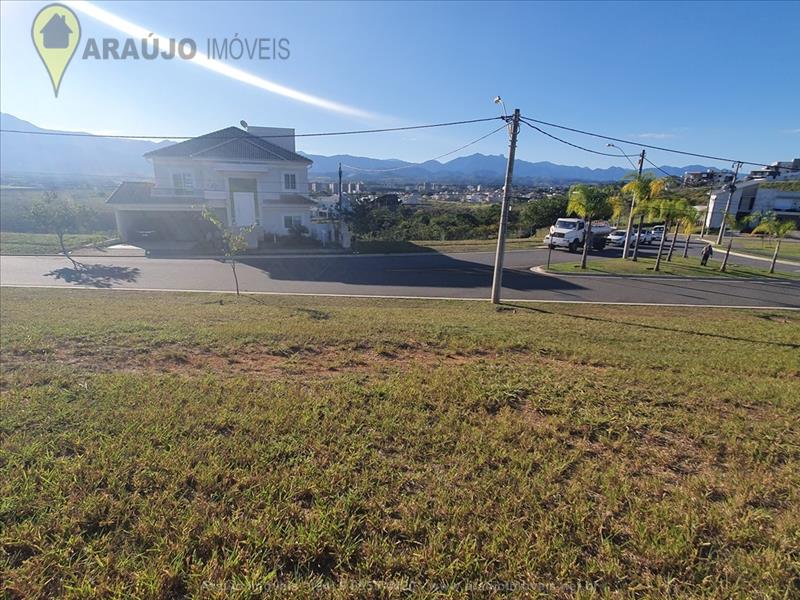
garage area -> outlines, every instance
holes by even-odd
[[[117,224],[121,239],[127,242],[160,241],[197,242],[206,240],[214,230],[213,225],[203,219],[201,211],[197,210],[174,211],[166,210],[116,210]]]

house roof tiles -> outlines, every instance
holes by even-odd
[[[311,165],[312,161],[300,155],[236,127],[229,127],[146,153],[144,157],[183,158],[191,158],[230,161],[277,161],[300,162]]]

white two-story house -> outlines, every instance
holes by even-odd
[[[349,246],[349,234],[345,225],[328,210],[321,212],[308,195],[308,170],[312,161],[296,153],[294,129],[251,127],[246,129],[230,127],[149,152],[144,156],[153,162],[155,182],[123,182],[106,201],[114,207],[119,235],[123,241],[148,240],[187,242],[208,240],[213,227],[201,216],[204,208],[213,211],[226,226],[233,228],[253,228],[247,237],[249,247],[273,243],[300,231],[326,245]]]

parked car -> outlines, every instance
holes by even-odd
[[[607,238],[607,242],[611,245],[616,246],[623,246],[625,242],[626,236],[626,230],[614,230],[609,234]]]
[[[616,230],[607,236],[608,243],[615,246],[622,246],[625,244],[626,234],[626,230]],[[648,244],[652,244],[653,242],[652,233],[648,230],[643,230],[641,235],[639,237],[639,245]],[[631,237],[632,243],[635,243],[636,239],[637,230],[633,229]]]
[[[639,235],[639,239],[638,243],[641,245],[648,244],[646,245],[651,245],[654,240],[653,235],[651,230],[647,229],[643,229]],[[639,230],[635,229],[632,232],[632,238],[635,242],[637,231]]]
[[[660,242],[664,234],[665,230],[665,225],[658,225],[653,227],[651,231],[652,233],[652,238],[653,242]]]

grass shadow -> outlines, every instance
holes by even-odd
[[[708,337],[733,341],[740,341],[794,349],[800,349],[800,343],[782,342],[777,342],[716,333],[685,330],[676,328],[656,325],[652,325],[613,319],[584,315],[556,312],[537,307],[522,304],[506,303],[503,306],[534,312],[551,315],[557,315],[575,318],[593,322],[600,322],[626,326],[636,327],[641,329],[662,331]]]

